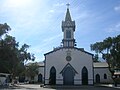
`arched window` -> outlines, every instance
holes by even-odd
[[[56,83],[56,71],[55,67],[52,66],[50,70],[50,71],[49,84],[51,85],[55,85]]]
[[[107,79],[107,75],[105,73],[104,75],[104,79]]]
[[[96,74],[96,83],[100,83],[100,75],[98,74]]]
[[[82,70],[82,85],[87,85],[88,83],[88,71],[86,67],[84,66]]]
[[[66,38],[71,38],[71,31],[70,30],[66,30]]]
[[[38,82],[40,82],[41,84],[42,80],[42,74],[39,74],[38,77]]]

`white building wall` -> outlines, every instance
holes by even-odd
[[[103,68],[105,67],[98,67],[94,68],[94,81],[96,84],[96,75],[99,74],[100,76],[100,83],[112,83],[113,82],[111,76],[111,74],[108,68],[107,67]],[[104,79],[104,74],[108,75],[107,76],[107,79]]]
[[[78,75],[77,73],[75,77],[76,83],[82,84],[81,83],[82,83],[81,80],[82,80],[81,76],[82,78],[81,73],[84,66],[87,68],[88,72],[88,84],[93,84],[93,65],[92,56],[84,52],[79,51],[75,49],[74,51],[73,49],[73,54],[70,55],[73,55],[73,61],[72,59],[71,63],[74,67],[78,73]],[[80,82],[79,81],[80,79]]]
[[[81,51],[74,48],[75,49],[71,48],[73,49],[68,49],[72,52],[71,53],[72,60],[69,62],[78,73],[78,74],[75,75],[74,80],[74,84],[81,84],[81,72],[83,67],[85,66],[87,68],[88,72],[88,84],[93,84],[93,68],[92,55],[90,55],[86,53]],[[66,62],[66,59],[67,53],[65,52],[69,50],[67,49],[61,49],[59,50],[58,50],[49,54],[47,54],[45,60],[46,58],[45,71],[45,77],[46,81],[45,79],[45,84],[49,84],[49,75],[51,67],[54,66],[56,70],[56,84],[63,84],[63,78],[61,74],[60,73],[64,67],[65,67],[68,62],[67,60]]]
[[[46,72],[45,77],[45,84],[49,84],[49,75],[51,67],[54,66],[56,70],[56,79],[57,79],[61,80],[61,83],[63,78],[62,75],[60,73],[62,68],[64,68],[64,66],[68,63],[64,60],[66,59],[63,59],[63,57],[65,53],[63,53],[65,52],[61,53],[62,50],[59,51],[54,52],[56,53],[52,53],[46,56],[45,70],[46,71],[45,74]],[[58,81],[56,81],[56,83],[57,85]],[[59,82],[60,82],[60,81],[59,81]]]
[[[38,75],[37,74],[34,78],[34,82],[38,82],[38,76],[40,74],[42,74],[42,82],[44,82],[44,66],[42,65],[43,66],[39,66],[38,71]],[[26,80],[31,81],[31,78],[26,76],[25,79]]]
[[[39,74],[34,77],[34,81],[36,81],[37,83],[38,79],[38,75],[41,74],[42,74],[42,81],[44,81],[44,67],[42,66],[41,65],[38,69],[39,72],[37,73]]]
[[[43,66],[39,68],[39,74],[42,74],[42,81],[44,81],[44,67]]]

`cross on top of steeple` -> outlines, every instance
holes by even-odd
[[[68,9],[69,9],[70,4],[68,3],[66,4]]]
[[[70,14],[69,9],[70,4],[69,3],[65,5],[67,5],[67,10],[66,14],[65,21],[72,21]]]

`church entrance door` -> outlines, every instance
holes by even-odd
[[[82,85],[88,85],[88,71],[86,67],[83,67],[82,72]]]
[[[63,84],[66,85],[73,85],[74,83],[74,74],[73,70],[69,67],[67,67],[64,72],[63,75]]]

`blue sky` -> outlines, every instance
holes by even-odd
[[[77,47],[82,48],[89,52],[93,53],[95,52],[91,52],[90,48],[90,44],[92,44],[98,41],[101,41],[106,38],[110,36],[112,37],[117,35],[120,34],[120,0],[0,0],[0,23],[8,23],[12,29],[9,33],[11,35],[15,37],[18,42],[20,42],[20,45],[26,43],[30,46],[29,51],[35,54],[36,58],[35,62],[36,61],[43,61],[44,59],[44,54],[50,51],[55,47],[61,46],[60,45],[60,44],[63,38],[63,32],[62,34],[61,23],[63,19],[64,21],[66,10],[66,4],[70,2],[70,12],[73,20],[75,20],[76,24],[75,38],[77,43]]]

